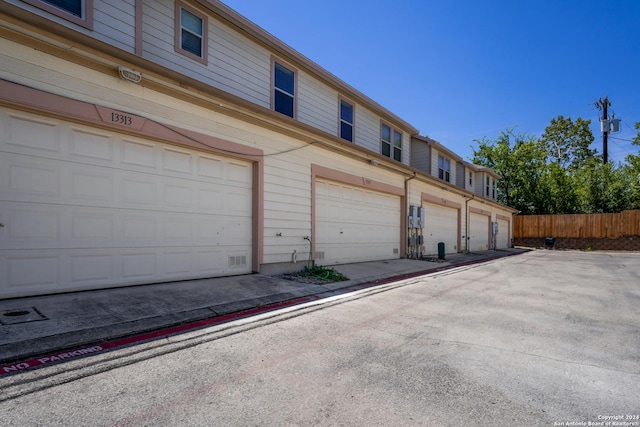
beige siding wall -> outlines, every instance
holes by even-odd
[[[130,52],[134,52],[135,48],[135,0],[112,1],[94,0],[94,29],[93,33],[96,38]]]
[[[355,124],[355,143],[359,146],[379,154],[381,149],[380,146],[380,118],[369,110],[356,105]]]
[[[421,141],[417,141],[413,140],[415,141],[411,141],[410,150],[410,161],[412,166],[422,171],[426,174],[430,174],[432,169],[430,154],[430,148],[428,144]]]
[[[156,2],[149,0],[144,3],[143,56],[148,59],[264,107],[271,108],[271,53],[265,49],[224,24],[209,17],[208,65],[204,65],[175,52],[174,45],[174,6],[172,2]],[[301,70],[297,70],[297,120],[335,136],[339,136],[338,127],[339,114],[338,105],[340,93]],[[361,105],[355,105],[355,144],[380,154],[380,117]],[[403,132],[403,163],[409,164],[410,153],[409,136],[407,132]]]
[[[244,36],[237,31],[212,17],[208,17],[208,41],[207,64],[193,60],[175,51],[175,6],[173,1],[160,2],[149,0],[143,0],[142,57],[266,108],[271,107],[271,52]],[[77,25],[16,0],[10,2],[129,52],[135,52],[135,0],[108,2],[104,0],[94,0],[94,31],[90,31]],[[297,70],[297,120],[335,136],[339,135],[338,126],[339,114],[338,105],[340,93],[301,70]],[[380,154],[380,117],[361,105],[355,105],[355,144]],[[410,164],[410,135],[403,131],[403,163]]]
[[[403,132],[403,138],[402,145],[403,149],[402,154],[402,163],[406,164],[410,164],[410,154],[411,150],[410,139],[410,135],[405,132]]]
[[[158,2],[148,0],[143,5],[143,37],[142,50],[145,58],[191,77],[267,108],[270,106],[270,53],[226,26],[211,18],[208,19],[208,38],[207,66],[175,51],[174,27],[175,23],[175,7],[173,2]]]
[[[338,135],[338,93],[317,81],[307,74],[302,72],[298,72],[298,120],[333,135]]]
[[[128,52],[134,52],[135,48],[135,0],[122,0],[114,2],[103,0],[93,0],[94,8],[93,31],[92,31],[35,7],[29,5],[17,0],[6,0],[7,2],[31,11],[36,14],[42,16],[87,35],[115,46]]]
[[[486,174],[483,172],[477,172],[475,178],[475,185],[474,192],[479,195],[483,197],[485,196],[486,180]]]

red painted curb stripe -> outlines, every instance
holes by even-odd
[[[310,301],[319,297],[309,296],[311,297],[303,297],[265,306],[219,316],[195,322],[122,338],[87,347],[77,348],[68,351],[42,356],[8,365],[0,366],[0,377],[11,374],[40,367],[65,360],[67,361],[88,355],[94,355],[102,352],[167,336],[174,335],[191,330],[222,323],[295,305]]]

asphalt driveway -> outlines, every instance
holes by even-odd
[[[549,251],[534,251],[520,255],[422,276],[271,313],[267,315],[194,332],[96,357],[78,360],[6,379],[16,382],[0,401],[0,410],[7,425],[67,425],[77,423],[100,425],[467,425],[640,426],[640,254]]]

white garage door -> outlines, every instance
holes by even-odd
[[[0,298],[11,297],[244,273],[251,272],[252,236],[252,168],[249,163],[61,121],[0,109],[0,222],[5,226],[0,229]]]
[[[400,197],[333,182],[317,181],[315,186],[316,198],[316,214],[315,218],[316,232],[316,264],[326,265],[400,258]]]
[[[504,249],[510,247],[509,228],[509,221],[498,219],[498,233],[496,237],[496,249]]]
[[[424,237],[425,254],[438,254],[438,243],[442,241],[445,245],[445,253],[456,253],[458,250],[458,210],[444,206],[428,203],[424,203],[425,213],[425,221],[423,233]]]
[[[489,222],[490,218],[487,216],[474,213],[470,213],[469,238],[469,251],[481,251],[489,249]]]

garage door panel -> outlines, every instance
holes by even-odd
[[[250,185],[251,181],[249,178],[251,172],[250,167],[246,164],[240,164],[236,162],[230,161],[228,163],[228,176],[227,180],[232,183],[242,184],[246,186]]]
[[[6,267],[5,272],[6,282],[10,288],[41,286],[48,287],[56,285],[59,274],[59,255],[51,252],[47,253],[34,254],[30,253],[21,253],[17,250],[16,252],[6,255],[3,263]]]
[[[4,199],[9,197],[16,198],[27,201],[36,197],[45,197],[56,198],[61,196],[62,171],[57,167],[44,160],[38,159],[32,159],[24,155],[9,153],[2,153],[0,160],[2,182],[0,184],[0,196]]]
[[[156,144],[130,140],[123,138],[121,148],[121,163],[129,170],[139,170],[143,172],[151,172],[157,170],[156,149]]]
[[[509,223],[510,222],[498,219],[498,233],[496,237],[496,241],[497,249],[504,249],[510,247],[509,230]]]
[[[158,189],[157,191],[158,182],[152,177],[141,175],[126,175],[120,177],[120,183],[122,202],[133,208],[140,208],[144,209],[149,208],[157,208],[158,204]]]
[[[459,232],[458,219],[458,210],[454,208],[428,203],[424,203],[425,213],[425,222],[423,232],[424,238],[425,254],[438,254],[438,243],[445,243],[445,253],[455,253],[459,250],[458,245],[458,236]]]
[[[68,171],[69,187],[69,196],[76,204],[83,205],[90,205],[95,202],[106,203],[114,203],[115,199],[115,176],[108,170],[103,170],[93,167],[74,167]]]
[[[3,218],[5,227],[0,230],[4,235],[0,242],[0,249],[20,249],[19,244],[30,245],[44,245],[59,238],[60,231],[60,225],[64,216],[60,210],[56,210],[55,206],[43,206],[26,203],[20,203],[10,204],[6,202],[0,202],[0,212]]]
[[[5,116],[6,132],[6,145],[12,146],[11,150],[17,150],[21,152],[33,153],[45,151],[52,153],[57,153],[60,149],[61,144],[60,139],[58,122],[41,117],[25,116],[16,112],[10,112]]]
[[[244,191],[239,191],[230,190],[226,192],[225,197],[225,202],[222,207],[226,213],[233,214],[246,214],[251,211],[252,201],[252,192],[248,189]]]
[[[471,212],[470,216],[469,235],[470,233],[469,245],[469,251],[481,251],[489,249],[489,222],[490,218],[488,216],[472,213]]]
[[[0,117],[4,138],[0,140],[0,217],[5,227],[0,230],[0,298],[232,274],[251,273],[253,227],[252,210],[253,196],[251,163],[145,140],[50,119],[28,119],[21,113],[13,117],[0,108]]]
[[[162,187],[162,205],[171,208],[176,208],[182,210],[192,210],[194,200],[191,187],[185,183],[175,182],[165,182]]]
[[[125,251],[125,252],[121,254],[122,270],[122,279],[149,279],[156,276],[156,269],[157,267],[156,252],[149,250],[143,252],[137,251],[129,253]]]
[[[111,277],[114,267],[113,254],[75,254],[71,253],[69,257],[70,259],[70,270],[71,274],[70,281],[73,283],[107,283]]]
[[[73,157],[77,157],[79,161],[95,163],[98,160],[103,160],[109,163],[113,162],[115,157],[115,146],[114,141],[111,135],[107,133],[98,133],[97,131],[89,132],[86,130],[75,129],[71,124],[69,134],[69,152]]]
[[[197,163],[197,173],[198,177],[203,178],[210,180],[217,181],[221,181],[224,176],[224,163],[220,160],[215,158],[211,158],[203,156],[198,156]]]
[[[316,181],[316,220],[315,224],[316,234],[316,263],[324,265],[330,264],[390,259],[399,257],[400,233],[400,198],[356,187],[330,182]]]
[[[191,152],[179,150],[174,148],[164,148],[162,151],[162,168],[167,171],[171,171],[180,174],[191,176],[193,172],[192,156]]]

